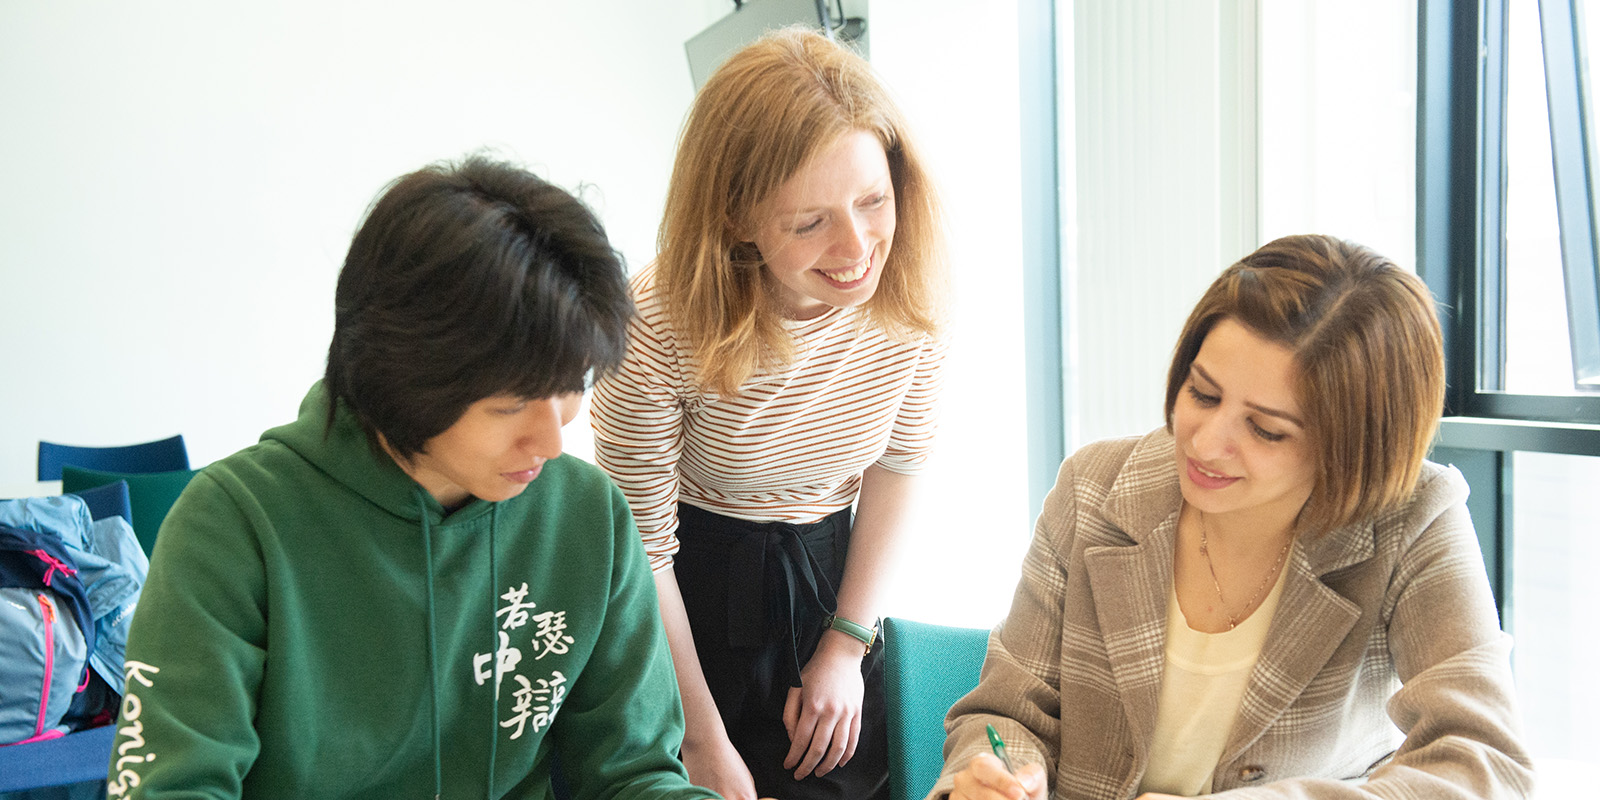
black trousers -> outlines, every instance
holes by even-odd
[[[862,661],[865,691],[859,748],[849,763],[826,774],[797,781],[783,763],[791,745],[782,718],[789,688],[800,686],[800,671],[814,652],[835,607],[835,589],[841,582],[850,540],[851,512],[847,508],[814,523],[749,522],[679,503],[679,549],[674,566],[702,669],[729,735],[752,774],[758,794],[788,800],[885,800],[887,796],[887,725],[884,701],[881,641]]]

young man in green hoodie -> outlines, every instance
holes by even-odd
[[[162,528],[127,649],[127,686],[108,781],[110,797],[270,797],[274,798],[549,797],[554,756],[579,797],[704,799],[715,795],[689,784],[676,756],[684,724],[650,574],[626,502],[598,469],[561,453],[561,429],[577,412],[585,386],[622,359],[631,307],[621,264],[595,217],[569,194],[513,166],[471,158],[405,175],[382,193],[357,233],[338,280],[335,329],[324,378],[305,396],[297,421],[265,432],[259,443],[205,468],[176,503]]]

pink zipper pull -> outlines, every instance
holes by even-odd
[[[46,563],[48,567],[43,577],[44,586],[50,586],[53,576],[58,571],[68,575],[77,575],[77,570],[51,555],[42,549],[27,552]]]

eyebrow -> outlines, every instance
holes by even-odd
[[[886,171],[880,179],[874,181],[867,190],[851,201],[853,203],[875,192],[881,192],[885,194],[892,194],[894,190],[892,172]],[[776,217],[789,216],[801,216],[809,214],[826,212],[834,207],[830,204],[800,207],[787,210],[777,210],[773,213]]]
[[[1247,401],[1243,403],[1248,407],[1264,414],[1290,422],[1301,428],[1305,427],[1304,423],[1296,416],[1287,412]],[[1216,387],[1221,388],[1219,383],[1197,363],[1191,362],[1191,370],[1197,373],[1209,383]]]

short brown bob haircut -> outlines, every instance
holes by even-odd
[[[1344,525],[1363,522],[1402,503],[1413,491],[1422,462],[1432,442],[1443,407],[1445,387],[1442,341],[1434,300],[1422,280],[1364,246],[1327,236],[1303,235],[1276,239],[1222,272],[1191,313],[1177,343],[1167,381],[1165,416],[1169,432],[1176,399],[1206,336],[1221,319],[1233,319],[1264,338],[1290,349],[1300,377],[1296,391],[1317,468],[1312,492],[1296,523],[1297,533],[1317,536]]]
[[[943,323],[946,282],[946,253],[937,194],[901,113],[864,59],[816,31],[795,27],[773,32],[737,51],[712,74],[698,94],[682,131],[658,237],[657,283],[677,332],[693,344],[700,364],[700,384],[731,393],[761,365],[780,366],[792,359],[792,342],[783,325],[783,311],[751,236],[763,221],[757,217],[782,184],[839,137],[853,131],[871,132],[884,148],[890,170],[897,219],[896,232],[874,296],[865,304],[870,320],[898,338],[935,333]]]

